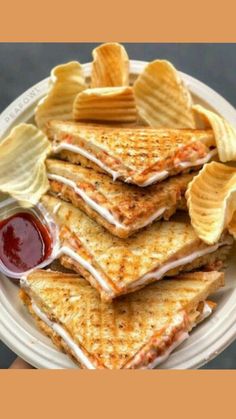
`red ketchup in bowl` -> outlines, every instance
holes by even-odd
[[[15,273],[24,272],[38,265],[50,256],[52,244],[51,241],[51,237],[47,229],[40,221],[37,217],[30,213],[26,212],[19,212],[0,222],[0,259],[2,263],[6,268]]]

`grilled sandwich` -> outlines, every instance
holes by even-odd
[[[70,356],[74,362],[83,368],[94,369],[125,369],[154,368],[167,359],[171,352],[187,338],[192,328],[209,316],[216,304],[207,300],[208,296],[213,293],[224,284],[224,274],[217,272],[198,272],[186,274],[170,280],[162,281],[150,285],[142,290],[120,298],[110,303],[102,302],[98,293],[87,281],[77,275],[49,271],[37,270],[21,280],[22,289],[20,293],[22,299],[39,326],[52,340],[56,346]]]
[[[145,127],[127,128],[114,128],[64,121],[50,121],[47,126],[47,135],[52,142],[53,152],[63,159],[77,164],[81,164],[109,174],[114,180],[118,179],[141,186],[148,186],[178,173],[200,167],[215,156],[217,152],[214,137],[212,130],[174,129],[153,129]]]
[[[185,221],[180,220],[157,222],[126,239],[121,239],[114,236],[74,206],[52,196],[46,195],[41,199],[43,204],[54,217],[60,228],[61,250],[58,256],[62,265],[83,275],[94,287],[98,289],[103,299],[110,300],[122,294],[132,292],[166,276],[174,275],[183,270],[187,271],[207,265],[213,266],[220,261],[224,261],[232,244],[233,239],[228,233],[224,233],[218,243],[211,246],[207,245],[198,238],[191,225],[189,220]]]
[[[186,209],[186,203],[184,195],[188,184],[193,179],[193,174],[185,174],[170,178],[158,184],[152,185],[146,188],[141,188],[134,185],[128,185],[122,182],[118,181],[113,182],[111,178],[105,174],[99,173],[91,169],[57,160],[48,159],[46,163],[51,192],[66,201],[70,202],[76,207],[82,210],[90,217],[95,220],[113,234],[121,238],[126,238],[138,230],[158,219],[163,218],[167,220],[174,214],[177,209]]]

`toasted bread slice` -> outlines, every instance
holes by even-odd
[[[81,163],[86,166],[108,173],[114,180],[118,178],[126,182],[135,184],[139,186],[147,186],[175,174],[195,168],[199,168],[217,154],[213,132],[209,130],[179,129],[154,129],[142,127],[130,128],[119,128],[103,127],[62,121],[49,121],[47,128],[48,138],[53,141],[53,152],[57,154],[62,158],[73,163]]]
[[[82,210],[89,216],[100,224],[113,234],[121,238],[126,238],[138,230],[158,219],[163,218],[167,221],[174,214],[177,209],[186,209],[186,203],[184,195],[188,184],[193,179],[193,174],[184,174],[174,177],[155,185],[152,185],[146,188],[140,188],[134,185],[128,185],[122,182],[118,181],[113,182],[109,176],[81,166],[63,162],[64,161],[48,159],[46,163],[51,192],[66,201],[70,202],[76,207]]]
[[[44,206],[55,218],[60,227],[60,236],[62,247],[60,260],[63,266],[80,273],[95,287],[100,291],[102,298],[109,300],[119,295],[134,291],[145,286],[149,283],[162,278],[167,275],[173,275],[180,271],[193,269],[225,258],[234,239],[225,233],[220,242],[213,246],[209,246],[202,242],[197,236],[189,221],[179,221],[157,222],[137,233],[127,239],[122,239],[115,237],[81,211],[57,198],[45,194],[42,200]]]
[[[97,291],[78,275],[64,274],[56,272],[39,270],[32,273],[22,280],[22,287],[21,296],[30,312],[36,319],[39,326],[53,341],[58,347],[66,352],[78,364],[84,368],[92,369],[97,368],[117,369],[134,368],[150,368],[157,365],[167,358],[172,350],[188,337],[188,332],[199,322],[211,313],[214,303],[205,304],[208,295],[215,292],[218,288],[224,285],[224,274],[217,272],[195,272],[150,285],[144,289],[118,299],[111,303],[102,302]]]

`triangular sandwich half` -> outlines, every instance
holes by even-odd
[[[202,242],[197,236],[188,220],[159,221],[155,223],[126,239],[121,239],[114,236],[74,206],[52,196],[46,195],[42,199],[42,203],[54,217],[59,226],[62,249],[58,255],[63,266],[80,273],[101,293],[102,298],[109,300],[123,294],[132,292],[166,276],[172,275],[184,270],[192,270],[207,265],[214,267],[214,263],[225,260],[233,241],[232,237],[225,232],[216,245],[208,245]]]
[[[53,145],[53,152],[71,163],[79,163],[107,173],[115,179],[119,178],[123,181],[141,186],[146,186],[160,181],[168,177],[187,170],[198,168],[215,156],[217,152],[213,132],[210,130],[174,129],[128,128],[117,128],[94,126],[65,121],[49,121],[47,128],[47,134]]]
[[[113,181],[109,176],[81,166],[54,159],[48,159],[46,163],[51,192],[56,196],[70,202],[76,207],[83,210],[89,216],[103,226],[114,235],[122,238],[126,238],[138,230],[158,219],[163,218],[167,220],[174,214],[177,209],[186,209],[186,201],[184,196],[188,183],[193,179],[193,174],[184,174],[173,177],[162,182],[145,188],[141,188],[134,185],[128,185],[120,181]]]
[[[52,340],[56,346],[64,351],[78,364],[83,368],[93,369],[98,368],[116,369],[139,368],[153,368],[168,358],[171,352],[187,338],[190,330],[210,314],[215,304],[207,300],[208,296],[213,293],[224,284],[224,274],[219,272],[198,272],[186,274],[172,279],[152,284],[141,290],[115,300],[111,303],[106,303],[101,300],[96,290],[90,286],[88,282],[77,275],[49,271],[37,270],[21,280],[21,297],[40,327]]]

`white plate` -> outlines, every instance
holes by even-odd
[[[210,318],[206,320],[191,333],[190,338],[181,345],[169,358],[166,362],[162,364],[161,368],[182,369],[197,368],[215,357],[231,343],[236,337],[236,265],[234,261],[236,252],[235,246],[226,277],[226,287],[218,292],[215,297],[218,304],[217,309]],[[75,368],[73,362],[65,355],[60,352],[52,345],[51,341],[40,332],[18,298],[18,287],[2,275],[0,281],[0,339],[4,342],[17,354],[34,366],[40,368]],[[4,137],[12,127],[21,122],[32,122],[34,107],[38,101],[47,92],[48,79],[45,79],[27,91],[12,103],[0,116],[0,138]],[[215,110],[234,124],[236,120],[236,111],[229,103],[213,90],[199,81],[183,73],[181,74],[193,95],[194,101]],[[133,79],[143,69],[146,63],[138,61],[131,61],[131,73]],[[84,64],[85,75],[89,77],[91,69],[91,64]]]

